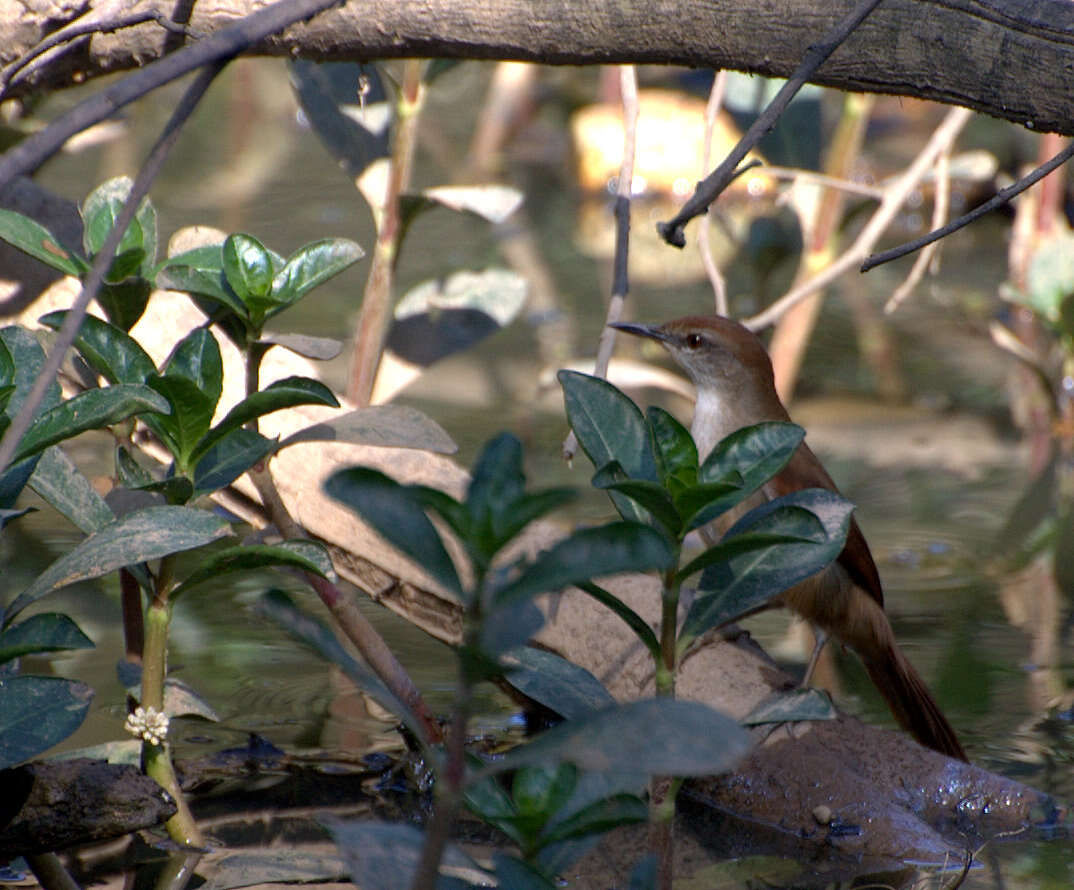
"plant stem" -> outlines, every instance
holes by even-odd
[[[391,316],[391,293],[395,264],[403,231],[400,199],[410,180],[417,137],[417,124],[424,103],[425,89],[422,77],[424,62],[418,59],[408,59],[404,65],[403,80],[396,104],[397,124],[393,140],[387,188],[382,206],[373,208],[378,232],[371,262],[371,266],[352,346],[351,369],[346,392],[347,397],[359,407],[369,406]]]
[[[456,699],[447,742],[447,756],[442,773],[437,782],[434,812],[426,828],[426,837],[410,890],[433,890],[436,885],[441,859],[462,801],[462,791],[465,778],[465,747],[473,689],[464,664],[460,658]],[[472,613],[468,618],[463,644],[465,650],[475,648],[479,641],[478,623]]]
[[[26,861],[43,890],[81,890],[79,885],[64,867],[56,853],[50,852],[34,855],[26,855]]]
[[[156,594],[146,611],[145,628],[145,640],[142,671],[141,707],[147,711],[151,708],[158,712],[164,712],[164,683],[166,676],[168,633],[172,608],[166,597],[171,581],[173,556],[162,559]],[[204,846],[204,839],[195,821],[179,785],[170,756],[170,749],[167,739],[163,739],[159,745],[143,740],[142,756],[145,773],[163,787],[175,800],[178,810],[165,824],[171,839],[186,846]]]
[[[658,696],[674,697],[677,668],[677,631],[678,607],[680,595],[680,583],[677,579],[675,570],[665,572],[663,583],[661,625],[660,630],[661,658],[656,667],[655,676],[656,692]]]

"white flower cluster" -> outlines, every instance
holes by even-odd
[[[127,732],[155,746],[161,745],[168,732],[169,720],[167,714],[152,707],[146,708],[139,706],[134,712],[128,715],[124,727]]]

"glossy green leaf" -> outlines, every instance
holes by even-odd
[[[658,475],[664,486],[674,495],[684,487],[696,484],[698,471],[698,452],[689,431],[670,414],[659,407],[651,406],[646,411],[652,451],[655,459]]]
[[[600,834],[625,825],[646,823],[649,818],[649,807],[645,800],[635,795],[622,794],[595,802],[582,810],[548,828],[541,838],[543,844],[547,845]]]
[[[779,593],[820,570],[837,558],[845,543],[854,505],[827,489],[807,489],[764,504],[749,512],[732,527],[718,547],[732,547],[735,536],[802,536],[799,542],[780,542],[732,556],[727,561],[713,563],[702,575],[699,594],[690,607],[680,635],[681,645],[685,646],[709,629],[720,626],[763,604]]]
[[[157,371],[152,359],[136,341],[120,328],[93,316],[86,316],[81,324],[75,345],[81,355],[94,370],[111,383],[143,383]],[[58,331],[66,316],[68,311],[55,311],[42,316],[39,322]]]
[[[544,613],[530,600],[516,600],[490,609],[483,614],[476,650],[470,654],[479,662],[478,671],[470,678],[475,682],[487,679],[495,680],[503,673],[499,658],[503,653],[524,646],[541,630],[545,621]]]
[[[94,257],[101,249],[128,199],[133,182],[129,177],[121,176],[104,182],[88,195],[79,209],[83,220],[83,248],[87,256]],[[131,249],[145,249],[147,240],[155,247],[155,213],[151,215],[154,227],[151,236],[143,230],[143,222],[148,218],[139,212],[131,222],[116,251],[117,256]]]
[[[338,401],[330,389],[318,381],[304,377],[294,376],[277,381],[249,396],[232,408],[222,420],[205,435],[191,454],[191,460],[196,461],[225,436],[252,420],[273,412],[300,405],[311,404],[339,407]]]
[[[593,486],[601,489],[619,493],[633,501],[664,528],[669,534],[677,538],[683,526],[683,522],[674,502],[664,487],[658,483],[642,480],[627,479],[617,461],[600,469],[592,480]]]
[[[165,413],[169,411],[169,403],[151,388],[142,384],[115,384],[107,387],[85,391],[46,411],[36,419],[22,439],[12,459],[18,461],[88,430],[102,429],[133,416],[147,412]]]
[[[449,527],[464,542],[469,538],[471,531],[471,516],[465,505],[460,503],[442,490],[426,486],[412,485],[407,487],[415,499],[426,509],[434,511]]]
[[[96,491],[89,480],[60,448],[55,447],[44,450],[29,481],[30,487],[84,533],[88,534],[97,530],[112,521],[115,517],[105,501]]]
[[[335,441],[384,447],[403,447],[449,454],[457,452],[457,446],[442,427],[422,412],[408,406],[392,404],[360,408],[307,427],[289,436],[280,443],[280,449],[304,442]]]
[[[745,496],[741,478],[736,473],[733,481],[701,483],[681,490],[674,498],[674,505],[678,515],[682,517],[685,528],[692,529],[704,524],[742,501]]]
[[[737,473],[742,477],[744,489],[748,492],[754,490],[781,470],[791,458],[804,438],[806,432],[800,427],[791,423],[771,421],[745,427],[729,435],[716,445],[701,466],[699,476],[700,482],[712,482],[723,481]]]
[[[281,304],[279,311],[298,300],[311,290],[343,271],[364,256],[364,250],[356,243],[346,238],[327,238],[304,245],[289,258],[283,268],[275,276],[272,283],[272,293]]]
[[[740,503],[785,467],[803,440],[805,433],[803,429],[793,424],[781,422],[766,422],[740,429],[717,444],[700,468],[699,479],[702,483],[739,485],[738,489],[716,497],[703,509],[697,509],[687,525],[692,528],[697,528]]]
[[[568,720],[577,719],[589,713],[614,704],[614,699],[601,683],[588,671],[547,650],[524,645],[502,657],[501,663],[510,670],[505,680],[509,685]]]
[[[1,339],[0,342],[0,386],[7,387],[13,387],[16,376],[16,370],[15,363],[10,351]],[[6,399],[11,397],[7,396],[4,403],[6,407]]]
[[[171,409],[170,415],[154,418],[153,427],[184,472],[189,469],[192,452],[209,430],[215,409],[215,401],[204,393],[197,383],[185,377],[153,374],[147,379],[148,385],[166,399]]]
[[[500,851],[494,851],[492,855],[493,870],[499,887],[509,887],[513,890],[559,890],[560,884],[542,873],[536,866]]]
[[[164,371],[165,377],[181,377],[195,383],[212,404],[214,409],[222,393],[223,381],[223,364],[219,345],[211,332],[204,328],[197,328],[182,339],[173,351]]]
[[[75,582],[99,577],[120,568],[202,546],[232,533],[228,521],[207,511],[179,506],[152,506],[123,516],[88,537],[53,563],[12,603],[7,612],[8,621],[29,604],[52,591]]]
[[[182,255],[171,260],[157,272],[156,281],[157,287],[180,291],[207,298],[219,304],[245,321],[249,321],[249,310],[228,284],[223,271],[189,265],[178,262]]]
[[[86,684],[62,678],[20,675],[6,678],[0,685],[0,769],[5,769],[35,757],[70,736],[83,722],[94,693]]]
[[[382,537],[409,557],[448,591],[463,599],[464,591],[453,564],[433,525],[425,514],[422,502],[415,494],[380,472],[368,468],[356,467],[334,473],[325,483],[325,491],[369,523]]]
[[[497,769],[510,769],[525,765],[573,763],[583,770],[637,773],[667,776],[691,776],[714,775],[732,768],[752,747],[750,736],[734,720],[699,702],[666,698],[636,701],[602,710],[581,719],[565,722],[539,736],[529,744],[512,750],[496,764]]]
[[[201,455],[196,460],[193,470],[193,488],[198,493],[210,493],[229,485],[254,465],[270,456],[276,449],[276,442],[254,431],[240,427],[218,439]]]
[[[144,313],[153,286],[147,279],[136,277],[116,283],[107,283],[102,285],[97,296],[97,302],[104,310],[109,321],[124,331],[129,331]]]
[[[524,492],[525,478],[522,466],[522,447],[520,441],[509,433],[502,433],[486,443],[474,464],[465,502],[473,521],[476,533],[488,533],[495,536],[495,526],[510,504]]]
[[[69,616],[59,613],[39,613],[19,623],[6,627],[0,634],[0,664],[34,653],[39,653],[93,648],[94,644]]]
[[[14,362],[15,369],[14,392],[9,395],[5,416],[9,418],[15,416],[27,395],[33,387],[45,363],[45,354],[35,337],[23,328],[16,326],[0,328],[0,338]],[[0,476],[0,509],[13,509],[20,494],[33,473],[38,461],[38,457],[32,457],[9,466]],[[39,408],[39,412],[47,411],[61,402],[60,386],[53,380],[48,386]]]
[[[241,233],[228,236],[223,245],[223,269],[228,283],[246,306],[252,310],[255,305],[264,306],[267,299],[271,294],[274,272],[271,256],[262,244],[255,237]]]
[[[332,571],[330,559],[322,546],[311,541],[290,541],[275,545],[251,545],[230,547],[213,553],[193,572],[170,592],[171,600],[191,589],[230,573],[270,567],[288,567],[315,574],[323,577]]]
[[[556,375],[563,389],[567,416],[580,444],[597,470],[616,460],[630,479],[658,482],[654,458],[649,445],[648,429],[642,413],[630,399],[605,380],[577,372],[562,370]],[[612,499],[623,518],[644,522],[648,517],[635,503],[621,494],[613,493]]]
[[[88,271],[89,266],[81,257],[61,246],[56,238],[45,228],[26,216],[7,209],[0,209],[0,239],[34,258],[67,275],[78,277]]]
[[[665,537],[649,526],[624,521],[578,531],[537,556],[533,562],[523,570],[519,577],[495,592],[496,603],[507,603],[586,582],[595,577],[626,572],[664,571],[674,565],[675,553]]]

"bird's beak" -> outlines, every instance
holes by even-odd
[[[660,326],[629,322],[615,322],[608,325],[626,333],[655,340],[662,343],[670,342],[671,338]]]

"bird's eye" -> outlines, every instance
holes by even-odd
[[[704,339],[702,335],[698,333],[691,333],[686,336],[685,341],[686,346],[691,349],[697,349],[701,347],[704,341]]]

